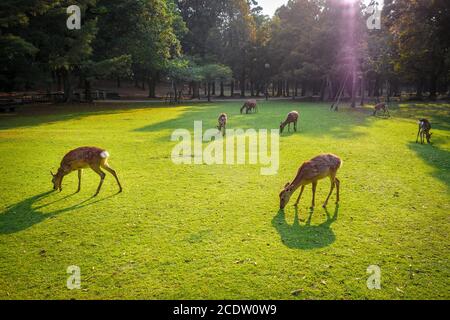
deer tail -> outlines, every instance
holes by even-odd
[[[108,152],[109,151],[104,150],[106,151],[102,151],[100,154],[100,157],[104,159],[108,158],[110,156]]]

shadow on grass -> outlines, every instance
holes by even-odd
[[[32,105],[20,107],[15,114],[0,114],[0,130],[4,130],[27,127],[33,127],[45,124],[51,124],[76,119],[80,120],[89,116],[115,114],[131,112],[142,109],[153,108],[175,108],[180,107],[161,103],[124,103],[109,104],[105,103],[97,104],[89,104],[85,103],[79,104],[54,104]]]
[[[311,220],[313,211],[310,211],[308,219],[304,225],[299,224],[298,210],[296,207],[293,225],[289,225],[286,220],[284,211],[282,210],[278,211],[277,215],[273,218],[272,223],[273,226],[281,236],[281,240],[283,244],[290,248],[297,249],[307,250],[326,247],[334,242],[336,237],[331,228],[332,223],[337,220],[339,208],[339,205],[336,205],[333,216],[330,215],[327,209],[325,209],[327,220],[319,225],[311,225]]]
[[[38,211],[48,206],[68,198],[75,194],[72,194],[42,205],[34,206],[37,202],[42,200],[49,196],[54,191],[49,191],[31,197],[8,207],[4,212],[0,213],[0,234],[12,234],[29,228],[36,224],[40,223],[47,219],[54,217],[60,214],[83,208],[108,199],[115,195],[108,196],[104,198],[93,201],[93,196],[79,203],[72,206],[45,213]]]
[[[258,113],[244,114],[240,114],[239,110],[241,105],[239,103],[231,102],[216,104],[205,104],[201,106],[190,106],[181,112],[177,117],[135,129],[132,131],[145,133],[152,132],[159,132],[165,130],[171,131],[175,129],[182,128],[193,131],[195,121],[202,121],[203,130],[217,127],[217,118],[220,113],[224,112],[228,114],[228,120],[227,129],[272,129],[279,130],[280,122],[286,118],[286,113],[296,108],[300,113],[300,118],[297,133],[292,128],[289,133],[287,127],[281,135],[281,138],[287,138],[298,135],[303,136],[307,135],[316,137],[323,135],[330,135],[334,138],[343,139],[352,139],[367,134],[354,130],[358,127],[370,125],[371,118],[366,115],[366,114],[345,108],[339,113],[329,111],[327,104],[304,104],[299,106],[296,102],[271,102],[262,104]],[[163,140],[170,140],[170,134],[161,138]]]
[[[433,167],[434,171],[431,175],[446,184],[449,189],[450,187],[450,152],[446,150],[441,149],[435,145],[423,144],[411,142],[407,146],[413,151],[429,165]],[[440,141],[435,139],[434,139],[435,143]]]
[[[432,129],[450,130],[450,104],[442,103],[419,103],[415,104],[403,104],[396,110],[395,117],[418,120],[422,118],[425,118],[431,121]]]

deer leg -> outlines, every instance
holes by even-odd
[[[82,170],[80,170],[82,169],[78,170],[78,188],[76,192],[76,193],[80,192],[81,188],[81,180]]]
[[[311,208],[314,208],[315,206],[315,194],[317,185],[317,181],[315,182],[313,182],[312,185],[312,194],[313,192],[312,199],[312,203]]]
[[[420,126],[418,132],[416,139],[416,143],[418,143],[418,141],[420,133]]]
[[[334,179],[336,186],[336,204],[340,203],[339,202],[339,194],[340,180],[337,178]]]
[[[96,192],[94,195],[94,197],[98,195],[102,186],[104,180],[106,175],[99,167],[95,167],[91,166],[92,170],[96,172],[100,177],[101,179]]]
[[[335,175],[331,176],[330,177],[331,185],[329,193],[323,205],[324,209],[327,206],[329,199],[334,189],[335,185]]]
[[[294,131],[297,132],[297,121],[295,121],[294,124]]]
[[[288,124],[288,132],[290,132],[290,121]]]
[[[106,163],[105,163],[101,165],[103,169],[104,169],[113,175],[115,178],[119,187],[119,193],[122,192],[122,187],[119,180],[117,175],[115,171]]]
[[[300,200],[305,187],[304,184],[301,188],[300,193],[297,199],[295,204],[293,205],[297,207]]]

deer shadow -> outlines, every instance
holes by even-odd
[[[332,217],[326,208],[324,209],[326,214],[327,220],[319,225],[311,225],[311,220],[313,212],[312,209],[309,213],[309,217],[303,226],[300,224],[298,216],[298,209],[295,207],[295,213],[293,225],[287,223],[284,210],[279,210],[277,214],[272,220],[272,224],[281,237],[282,243],[289,248],[307,250],[326,247],[335,241],[336,237],[331,227],[332,223],[337,220],[339,208],[337,204]]]
[[[108,199],[115,195],[108,196],[104,198],[93,201],[92,202],[93,196],[76,204],[62,209],[60,209],[45,213],[41,212],[40,210],[51,205],[64,200],[74,195],[74,193],[63,197],[51,202],[36,206],[36,203],[46,198],[55,191],[49,191],[28,198],[6,208],[7,209],[0,214],[0,234],[12,234],[29,228],[48,219],[56,216],[60,214],[83,208]]]

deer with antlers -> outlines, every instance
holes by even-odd
[[[381,111],[383,111],[383,115],[387,114],[390,117],[389,109],[385,103],[379,103],[375,105],[374,108],[373,116],[375,116]]]
[[[223,135],[225,135],[226,130],[227,118],[227,114],[225,113],[221,113],[218,119],[218,127],[217,127],[220,132],[222,132],[223,129]]]
[[[68,152],[63,158],[56,174],[50,172],[53,178],[52,181],[54,190],[58,189],[62,192],[62,181],[65,176],[74,171],[78,171],[78,185],[77,194],[81,189],[81,179],[82,169],[90,167],[95,172],[99,175],[101,179],[96,192],[94,196],[97,196],[100,190],[106,175],[101,169],[102,168],[112,174],[115,178],[119,187],[119,192],[122,192],[122,188],[116,173],[108,164],[109,153],[103,149],[95,147],[81,147]]]
[[[282,133],[286,125],[288,125],[288,132],[290,132],[290,124],[293,123],[294,125],[294,130],[296,133],[297,129],[297,124],[299,116],[299,113],[296,111],[292,111],[288,113],[286,120],[280,123],[280,134]]]
[[[240,112],[242,115],[244,108],[246,113],[247,114],[253,110],[255,111],[253,112],[257,112],[257,104],[256,100],[252,99],[253,100],[247,100],[241,108],[240,111]]]
[[[431,144],[431,139],[432,133],[430,133],[431,127],[431,123],[426,119],[420,119],[418,123],[419,124],[418,135],[417,133],[416,143],[418,143],[419,135],[420,137],[421,144],[424,144],[424,138],[426,138],[428,144]]]
[[[301,187],[300,193],[294,206],[298,206],[300,199],[306,185],[312,184],[312,191],[313,191],[311,208],[314,208],[315,204],[315,194],[318,181],[327,177],[329,177],[331,181],[331,189],[322,207],[326,207],[329,199],[336,185],[336,205],[339,201],[339,190],[340,182],[336,177],[337,172],[343,162],[338,156],[331,154],[323,154],[303,163],[293,181],[287,183],[279,195],[280,199],[280,209],[284,209],[293,193],[300,187]]]

